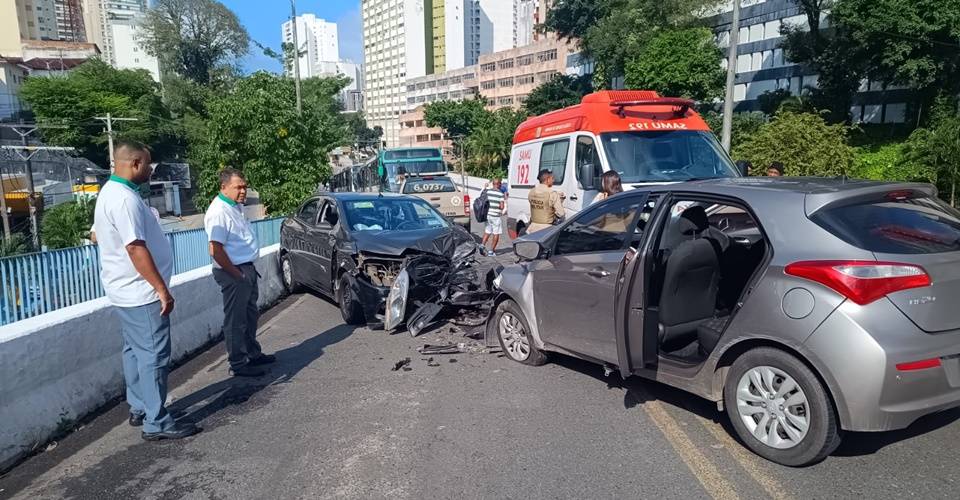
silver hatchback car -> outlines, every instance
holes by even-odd
[[[931,185],[798,178],[736,178],[637,188],[590,207],[562,225],[521,238],[513,246],[521,261],[504,269],[495,282],[501,293],[487,327],[512,359],[532,366],[545,363],[549,352],[563,353],[602,364],[607,370],[657,380],[716,402],[726,411],[742,442],[757,454],[784,465],[799,466],[822,460],[839,445],[843,431],[884,431],[905,428],[921,416],[960,405],[960,250],[960,213],[939,200]]]

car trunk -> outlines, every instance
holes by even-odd
[[[932,284],[927,287],[907,290],[891,294],[887,297],[908,317],[920,328],[931,333],[960,329],[960,311],[955,300],[960,296],[960,252],[943,253],[923,255],[877,254],[878,260],[887,261],[905,262],[921,266],[930,277]]]
[[[956,299],[960,294],[960,213],[930,193],[916,190],[890,190],[877,192],[830,206],[812,216],[812,220],[850,244],[872,252],[879,262],[898,263],[922,267],[930,279],[930,285],[891,293],[886,296],[922,330],[932,333],[960,329],[960,309],[956,305]]]

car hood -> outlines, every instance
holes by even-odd
[[[457,246],[465,242],[473,240],[473,236],[458,227],[452,227],[411,231],[371,231],[355,232],[351,235],[357,251],[389,255],[401,256],[409,251],[418,251],[451,257]]]

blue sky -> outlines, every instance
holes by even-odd
[[[338,24],[340,57],[362,63],[362,22],[360,8],[360,0],[296,0],[297,14],[312,13],[321,18]],[[281,25],[289,18],[290,10],[289,0],[220,0],[223,4],[236,13],[252,39],[279,52],[281,43]],[[243,69],[249,73],[261,69],[277,72],[281,70],[279,62],[266,57],[262,53],[256,46],[251,46],[251,53],[242,62]]]

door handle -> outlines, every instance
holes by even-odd
[[[751,244],[749,238],[745,237],[734,237],[733,241],[738,244],[745,245]]]
[[[573,201],[574,201],[578,200],[578,196],[577,194],[573,194],[570,196],[570,200]]]
[[[593,277],[600,278],[604,278],[610,275],[610,273],[609,272],[605,270],[600,268],[597,268],[587,272],[588,275]]]

